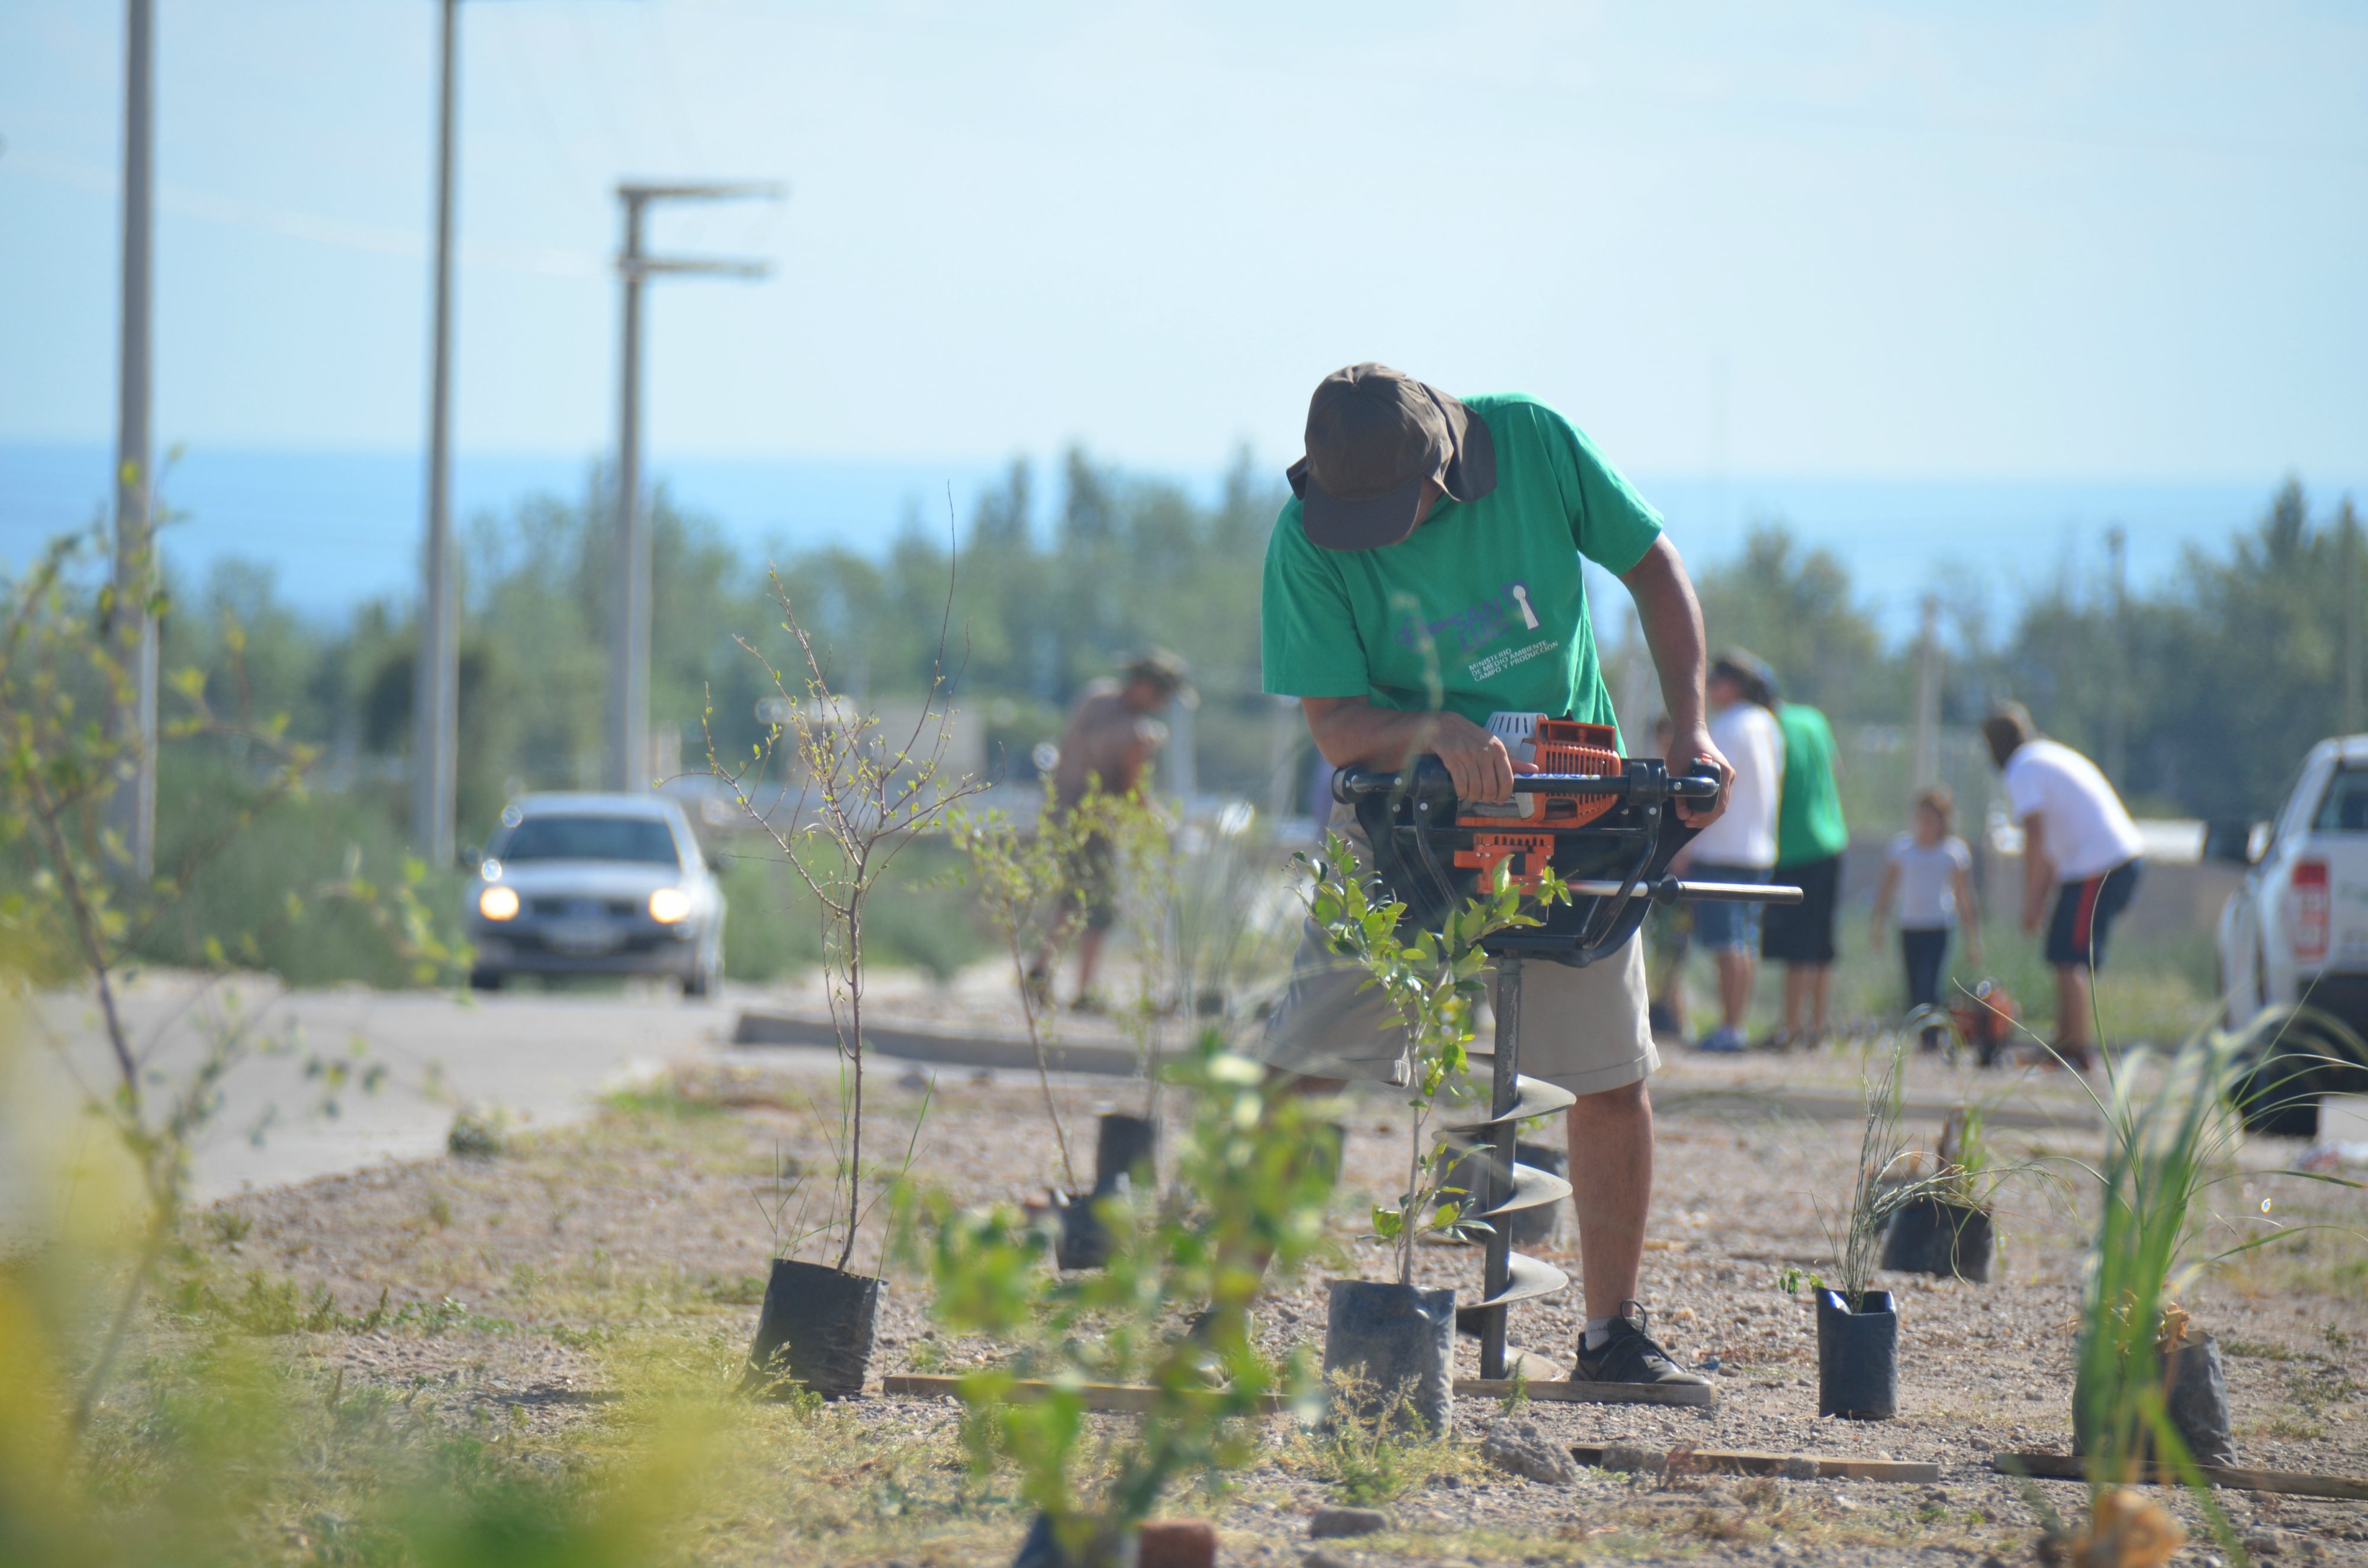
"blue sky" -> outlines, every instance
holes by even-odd
[[[1315,378],[1338,362],[1378,357],[1458,390],[1524,389],[1556,402],[1636,471],[1886,477],[2269,480],[2368,470],[2368,9],[2348,5],[1837,5],[1818,8],[1560,5],[800,5],[782,0],[469,0],[465,17],[458,438],[471,451],[589,453],[610,429],[617,176],[723,174],[788,180],[783,206],[666,216],[663,244],[772,258],[771,282],[661,284],[653,312],[649,430],[657,453],[978,460],[1081,438],[1121,461],[1206,472],[1237,443],[1287,456]],[[420,440],[434,6],[427,0],[161,0],[158,433],[199,446],[406,450]],[[111,426],[120,6],[92,0],[10,0],[0,32],[0,441],[100,440]]]

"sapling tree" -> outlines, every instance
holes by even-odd
[[[917,716],[893,733],[833,687],[819,652],[777,573],[772,592],[798,656],[785,671],[743,636],[734,640],[762,668],[772,689],[767,728],[746,759],[726,764],[717,750],[711,709],[701,719],[711,774],[729,787],[742,812],[816,900],[825,927],[825,982],[842,1068],[834,1227],[844,1226],[835,1267],[847,1268],[866,1214],[862,1127],[866,1047],[863,1011],[869,977],[862,947],[871,894],[916,836],[946,827],[962,801],[983,791],[984,783],[948,766],[955,722],[946,656],[952,585],[950,577],[937,651]],[[778,794],[762,791],[762,782],[777,769],[784,776]]]
[[[950,819],[951,835],[966,858],[965,880],[976,895],[982,913],[1002,940],[1039,1076],[1040,1088],[1068,1187],[1076,1191],[1078,1181],[1064,1120],[1050,1081],[1049,1052],[1057,1025],[1052,990],[1036,980],[1042,953],[1058,949],[1079,920],[1085,892],[1074,872],[1095,825],[1099,791],[1091,791],[1076,811],[1059,810],[1053,777],[1043,778],[1043,796],[1032,832],[1001,812],[956,811]]]
[[[0,977],[53,984],[68,977],[89,988],[106,1052],[106,1074],[87,1077],[65,1040],[51,1040],[88,1115],[108,1128],[135,1174],[144,1213],[130,1271],[74,1399],[74,1426],[85,1426],[111,1375],[138,1308],[187,1211],[192,1149],[219,1114],[226,1080],[258,1051],[297,1049],[293,1034],[276,1035],[272,1006],[248,1007],[224,984],[242,962],[253,962],[271,925],[302,923],[314,906],[333,902],[362,912],[422,983],[465,972],[466,950],[443,937],[417,892],[427,869],[414,860],[392,887],[372,882],[351,858],[342,877],[288,890],[247,931],[210,934],[199,946],[200,991],[184,1010],[201,1038],[194,1061],[169,1072],[157,1059],[161,1038],[142,1039],[126,1015],[123,995],[144,941],[182,906],[192,879],[235,844],[264,812],[301,805],[316,753],[288,739],[286,716],[216,711],[198,669],[173,671],[164,682],[171,710],[160,726],[159,749],[211,747],[239,756],[250,786],[219,829],[174,847],[153,875],[142,875],[106,818],[111,796],[128,783],[139,738],[109,717],[129,710],[135,678],[119,621],[129,609],[112,585],[89,585],[80,563],[105,556],[104,540],[76,534],[56,540],[8,587],[0,640],[0,861],[17,872],[0,899]],[[384,1072],[359,1052],[311,1057],[304,1068],[327,1115],[348,1088],[375,1089]],[[246,690],[235,623],[222,629],[235,687]],[[161,588],[150,588],[143,609],[161,616],[167,608]],[[248,1131],[259,1139],[278,1112],[267,1107]],[[133,562],[130,581],[154,581],[148,563]]]
[[[1475,1006],[1486,994],[1485,941],[1502,931],[1542,924],[1531,911],[1570,900],[1567,886],[1548,866],[1533,896],[1511,879],[1505,862],[1448,914],[1438,931],[1404,931],[1405,903],[1376,899],[1349,842],[1338,833],[1328,835],[1321,859],[1302,856],[1297,860],[1315,879],[1307,895],[1310,914],[1335,952],[1365,971],[1364,988],[1379,990],[1403,1027],[1409,1041],[1409,1156],[1406,1191],[1395,1206],[1376,1205],[1372,1215],[1376,1234],[1395,1247],[1400,1285],[1412,1285],[1416,1239],[1426,1228],[1452,1232],[1486,1228],[1462,1217],[1463,1194],[1445,1191],[1449,1169],[1460,1151],[1446,1145],[1425,1151],[1425,1129],[1442,1097],[1458,1104],[1476,1094],[1466,1074]]]
[[[1224,1051],[1216,1032],[1205,1032],[1192,1059],[1170,1069],[1190,1109],[1176,1148],[1176,1181],[1157,1196],[1140,1189],[1103,1198],[1099,1209],[1112,1244],[1105,1269],[1064,1277],[1049,1267],[1053,1236],[1008,1206],[956,1211],[940,1193],[909,1199],[919,1224],[899,1228],[933,1278],[935,1316],[950,1329],[992,1335],[1014,1351],[1007,1364],[964,1374],[958,1390],[972,1416],[966,1431],[982,1471],[1000,1455],[1018,1465],[1022,1495],[1044,1516],[1061,1561],[1071,1568],[1114,1568],[1168,1486],[1183,1475],[1243,1467],[1260,1451],[1252,1418],[1282,1403],[1313,1414],[1318,1388],[1304,1348],[1278,1361],[1256,1347],[1249,1306],[1268,1280],[1286,1280],[1326,1245],[1321,1222],[1334,1183],[1332,1162],[1308,1157],[1328,1110],[1312,1098],[1269,1086],[1261,1065]],[[1142,1421],[1091,1426],[1084,1419],[1083,1383],[1147,1383]],[[1179,1333],[1179,1315],[1199,1309],[1190,1329]],[[1020,1380],[1042,1380],[1044,1386],[1021,1392]]]

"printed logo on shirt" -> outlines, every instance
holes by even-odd
[[[1498,652],[1467,665],[1467,673],[1474,682],[1486,681],[1511,668],[1553,652],[1561,645],[1556,639],[1535,642],[1520,648]]]
[[[1418,650],[1427,640],[1445,657],[1463,656],[1519,628],[1534,631],[1542,625],[1524,582],[1509,583],[1475,605],[1426,624],[1409,619],[1399,624],[1395,635],[1401,648]],[[1542,643],[1508,655],[1499,653],[1482,663],[1508,657],[1517,664],[1554,647],[1554,643]]]

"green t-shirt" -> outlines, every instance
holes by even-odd
[[[1492,395],[1463,400],[1494,437],[1497,472],[1495,489],[1472,504],[1441,497],[1421,528],[1401,543],[1361,552],[1325,550],[1307,541],[1296,497],[1285,503],[1270,539],[1264,572],[1262,619],[1264,688],[1269,693],[1306,698],[1367,698],[1376,706],[1400,710],[1452,710],[1482,724],[1497,710],[1529,711],[1604,724],[1616,723],[1591,631],[1580,556],[1619,575],[1632,569],[1663,531],[1659,517],[1576,429],[1551,408],[1524,395]]]
[[[1834,769],[1835,742],[1828,722],[1819,710],[1801,704],[1781,703],[1776,716],[1785,746],[1778,821],[1777,866],[1782,869],[1840,855],[1847,847],[1848,836]]]

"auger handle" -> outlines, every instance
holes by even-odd
[[[1674,777],[1645,775],[1528,774],[1514,777],[1513,792],[1526,794],[1580,794],[1597,797],[1607,795],[1650,803],[1669,800],[1701,802],[1715,801],[1723,786],[1716,775],[1702,774]],[[1334,799],[1346,802],[1358,798],[1406,792],[1414,798],[1442,803],[1457,800],[1451,773],[1435,756],[1418,757],[1409,784],[1404,774],[1355,766],[1339,769],[1332,778]]]

